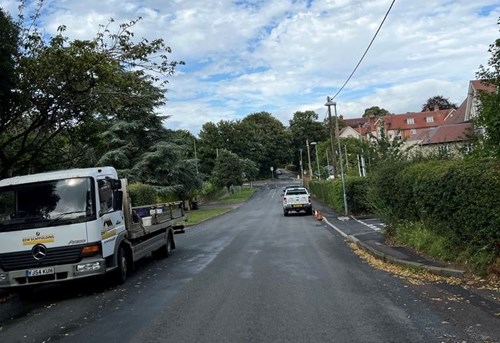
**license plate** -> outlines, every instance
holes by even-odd
[[[47,268],[42,268],[26,270],[26,276],[28,277],[32,277],[44,275],[54,274],[55,272],[54,268],[52,267],[45,267]]]
[[[292,207],[302,207],[302,205],[292,205]]]

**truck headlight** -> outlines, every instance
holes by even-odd
[[[87,272],[96,271],[100,270],[102,267],[101,262],[97,261],[99,262],[95,262],[79,264],[76,267],[76,272],[79,273],[83,273]]]

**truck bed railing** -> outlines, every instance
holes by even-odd
[[[128,231],[131,238],[137,238],[166,228],[167,227],[175,227],[177,223],[185,219],[186,218],[182,201],[175,201],[177,202],[172,202],[150,205],[138,206],[132,207],[132,216],[136,218],[132,222],[131,230]]]

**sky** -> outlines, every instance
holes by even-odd
[[[92,39],[101,24],[106,24],[111,17],[117,24],[143,17],[133,30],[136,36],[150,39],[163,38],[172,51],[169,59],[186,63],[176,68],[176,74],[168,79],[166,105],[158,109],[159,114],[171,116],[165,122],[166,127],[173,130],[182,129],[198,135],[203,123],[242,119],[249,114],[264,111],[269,112],[287,126],[296,111],[315,111],[322,121],[327,115],[326,98],[334,96],[345,82],[362,56],[390,7],[393,0],[133,0],[45,0],[39,24],[47,34],[55,34],[59,25],[67,25],[66,35],[72,39]],[[395,114],[420,111],[428,98],[440,94],[458,105],[465,99],[469,81],[474,79],[480,65],[486,65],[490,56],[488,47],[499,37],[500,0],[396,0],[382,28],[358,69],[344,89],[334,98],[338,113],[346,118],[360,118],[368,107],[379,106]],[[19,2],[14,0],[0,0],[0,6],[15,18]],[[27,1],[27,12],[35,4]]]

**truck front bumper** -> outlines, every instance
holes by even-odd
[[[101,257],[95,256],[84,259],[78,263],[61,265],[45,266],[44,267],[9,271],[4,271],[0,268],[0,288],[4,288],[30,286],[58,282],[67,281],[95,275],[100,275],[106,273],[106,265],[105,260]],[[38,276],[28,276],[31,274],[36,274],[36,271],[40,271]]]

